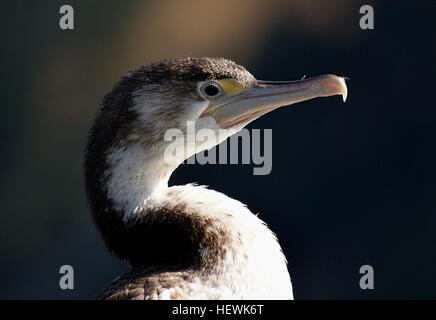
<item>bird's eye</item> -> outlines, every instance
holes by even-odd
[[[216,83],[214,82],[207,82],[209,83],[205,83],[201,88],[201,90],[204,96],[208,98],[215,98],[221,95],[223,92],[222,88]]]

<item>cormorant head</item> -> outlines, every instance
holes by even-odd
[[[186,135],[198,133],[202,129],[214,130],[217,140],[196,143],[195,149],[187,147],[181,159],[177,159],[178,163],[195,153],[211,148],[255,119],[281,106],[288,105],[317,97],[321,97],[340,94],[346,99],[347,91],[344,79],[333,75],[327,75],[298,81],[278,82],[256,80],[245,68],[229,60],[221,58],[180,58],[160,61],[130,72],[106,95],[96,120],[95,126],[108,127],[113,135],[117,130],[115,139],[126,143],[138,140],[144,141],[154,146],[154,150],[161,149],[168,145],[168,140],[183,134],[185,141],[190,141]]]

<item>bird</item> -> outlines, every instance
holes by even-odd
[[[182,162],[194,154],[212,148],[259,117],[280,107],[319,97],[342,95],[344,102],[347,96],[347,88],[344,78],[330,74],[293,81],[259,81],[244,67],[224,58],[199,57],[184,57],[160,60],[129,72],[119,80],[103,98],[88,134],[84,156],[84,176],[87,201],[95,224],[108,250],[121,260],[129,262],[130,270],[113,280],[97,293],[95,299],[147,300],[206,299],[216,300],[227,299],[293,299],[293,290],[285,256],[276,236],[260,218],[240,202],[205,186],[194,184],[167,186],[170,176]],[[224,130],[226,135],[199,145],[196,141],[193,149],[183,142],[184,152],[170,161],[165,161],[165,152],[172,142],[164,138],[167,131],[176,128],[182,137],[186,137],[192,123],[196,130],[207,129],[213,132]]]

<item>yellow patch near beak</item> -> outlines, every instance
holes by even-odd
[[[231,79],[223,79],[217,81],[225,92],[229,95],[234,95],[239,93],[246,89],[246,86],[242,84],[235,80]]]

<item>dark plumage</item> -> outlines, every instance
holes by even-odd
[[[243,83],[248,83],[255,79],[244,67],[237,64],[230,60],[222,58],[208,58],[210,57],[197,58],[185,57],[187,58],[166,59],[147,65],[127,74],[126,78],[132,78],[137,84],[142,85],[145,83],[158,83],[169,80],[181,82],[194,82],[208,80],[230,79],[235,79]]]

